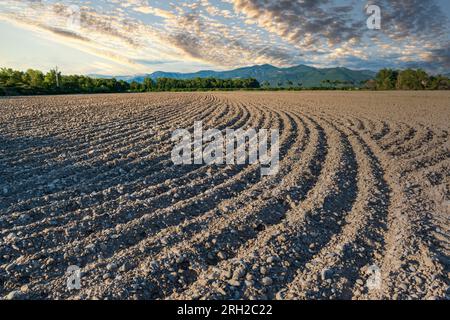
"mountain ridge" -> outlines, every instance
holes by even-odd
[[[337,81],[344,81],[358,85],[363,81],[369,80],[374,77],[376,73],[370,70],[353,70],[345,67],[325,68],[317,68],[301,64],[296,66],[281,68],[268,64],[264,64],[238,68],[225,71],[203,70],[197,72],[189,73],[172,72],[156,71],[150,74],[146,74],[131,76],[119,76],[114,78],[120,80],[124,80],[130,82],[134,81],[142,83],[147,76],[154,80],[161,78],[187,79],[200,78],[236,79],[241,78],[255,78],[263,85],[273,87],[297,86],[310,87],[321,86],[324,80]],[[90,75],[99,78],[107,76],[97,75]]]

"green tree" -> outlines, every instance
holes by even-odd
[[[45,75],[44,80],[44,85],[48,88],[56,88],[58,83],[57,82],[57,76],[59,82],[61,78],[61,73],[56,71],[57,70],[51,70]]]
[[[439,76],[431,76],[429,80],[428,87],[428,89],[435,90],[450,90],[450,79],[441,75],[437,75]]]
[[[142,91],[142,87],[141,84],[135,81],[132,81],[130,85],[130,90],[134,92],[140,92]]]
[[[21,86],[24,84],[23,80],[24,76],[23,72],[18,71],[8,68],[9,69],[3,68],[2,67],[0,74],[0,78],[2,82],[3,85],[7,87],[12,87]]]
[[[420,69],[416,70],[411,69],[407,69],[400,72],[398,76],[396,88],[400,90],[422,90],[426,88],[428,84],[429,78],[428,74],[424,71]]]
[[[42,87],[43,83],[44,76],[43,76],[42,72],[38,71],[39,70],[28,69],[23,76],[23,82],[27,84],[28,86],[37,88],[38,87]]]
[[[376,83],[376,86],[378,90],[392,90],[396,88],[396,86],[398,75],[398,71],[390,69],[381,69],[377,74],[375,79]]]

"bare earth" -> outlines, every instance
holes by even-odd
[[[10,299],[94,299],[380,299],[448,299],[450,266],[450,92],[315,92],[243,93],[176,93],[64,96],[0,99],[0,295]],[[178,128],[191,128],[197,120],[203,120],[204,128],[281,128],[279,175],[261,177],[259,166],[173,166],[170,156],[172,131]],[[75,264],[82,268],[81,290],[66,289],[66,268]],[[366,283],[371,265],[380,268],[381,286],[369,290]]]

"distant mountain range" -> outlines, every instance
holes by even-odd
[[[150,77],[154,80],[165,77],[178,79],[205,78],[212,77],[221,79],[254,78],[258,80],[262,86],[266,81],[271,87],[283,86],[299,86],[300,84],[304,87],[313,87],[320,86],[324,80],[337,81],[335,80],[351,82],[357,85],[362,81],[365,81],[374,77],[376,73],[369,70],[352,70],[344,67],[330,68],[316,68],[304,65],[300,65],[286,68],[280,68],[267,64],[245,67],[227,71],[216,71],[208,70],[191,73],[187,73],[165,72],[159,71],[149,74],[133,76],[120,76],[115,78],[119,80],[143,82],[146,77]],[[110,76],[94,75],[89,76],[100,78],[110,78]]]

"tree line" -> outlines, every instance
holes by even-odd
[[[433,76],[428,75],[424,70],[420,69],[414,70],[415,69],[397,70],[384,68],[378,72],[375,78],[366,82],[364,88],[372,90],[450,90],[450,78],[441,75]]]
[[[110,93],[133,92],[166,91],[180,91],[213,90],[218,89],[222,90],[247,89],[256,89],[260,87],[259,82],[255,79],[226,79],[204,78],[187,79],[185,80],[166,78],[158,78],[156,81],[146,77],[142,83],[134,81],[130,83],[126,81],[113,78],[106,79],[102,78],[93,78],[88,76],[78,75],[63,75],[56,70],[51,70],[45,74],[38,70],[29,69],[25,72],[15,70],[8,68],[0,68],[0,95],[24,95],[82,93]]]
[[[121,92],[126,92],[130,89],[130,85],[126,81],[113,79],[99,79],[81,75],[62,75],[56,70],[51,70],[45,74],[38,70],[29,69],[25,72],[4,68],[0,68],[0,95],[16,95],[39,94],[74,93],[98,93]]]
[[[142,83],[134,81],[130,83],[124,80],[97,78],[80,75],[62,75],[58,70],[51,70],[45,74],[38,70],[30,69],[24,72],[6,68],[0,68],[0,95],[25,95],[77,93],[111,93],[134,92],[169,91],[225,90],[298,90],[307,89],[300,83],[294,85],[290,80],[287,87],[282,87],[280,82],[278,88],[271,87],[267,81],[261,86],[257,80],[252,78],[244,79],[227,79],[205,78],[184,79],[160,78],[154,80],[148,77],[144,79]],[[356,89],[377,90],[450,90],[450,79],[441,75],[431,76],[421,69],[414,70],[410,69],[403,70],[381,69],[373,79],[356,84],[351,81],[333,80],[323,80],[320,87],[308,88],[314,90],[352,90]]]
[[[187,91],[201,89],[256,89],[260,88],[260,84],[255,78],[235,79],[200,78],[184,79],[165,78],[159,78],[155,81],[150,78],[145,78],[142,84],[135,82],[131,83],[132,88],[144,91],[155,91],[187,90]]]

